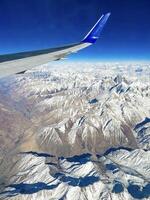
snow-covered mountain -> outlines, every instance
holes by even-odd
[[[29,71],[24,74],[1,80],[0,92],[1,96],[0,105],[0,125],[2,128],[0,131],[1,148],[0,155],[0,199],[25,200],[30,200],[34,199],[45,200],[54,199],[75,200],[134,199],[150,199],[150,156],[149,152],[150,144],[150,69],[149,65],[140,64],[140,72],[139,65],[120,64],[80,63],[78,64],[65,64],[49,66],[45,66]]]

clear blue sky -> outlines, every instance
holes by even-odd
[[[101,37],[96,44],[82,51],[78,54],[73,55],[70,59],[83,60],[90,60],[94,59],[99,60],[150,60],[150,0],[0,0],[0,54],[10,53],[11,52],[26,51],[34,49],[39,49],[59,46],[80,41],[98,19],[102,13],[111,12],[112,14],[103,32]]]

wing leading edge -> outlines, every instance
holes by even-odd
[[[0,55],[0,77],[4,77],[13,74],[22,72],[28,70],[32,68],[49,62],[50,61],[63,59],[63,58],[72,53],[76,53],[78,51],[91,45],[96,42],[96,41],[99,37],[102,31],[102,30],[106,23],[110,15],[110,12],[106,14],[101,16],[100,18],[94,26],[81,42],[75,44],[64,46],[65,47],[52,48],[40,50],[26,52],[22,52],[13,54]]]

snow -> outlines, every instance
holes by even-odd
[[[0,199],[21,200],[47,200],[51,199],[78,200],[115,200],[150,199],[150,160],[150,155],[149,151],[150,143],[150,89],[148,72],[150,68],[149,65],[140,65],[140,78],[136,63],[129,67],[129,64],[123,64],[79,63],[77,64],[71,64],[44,66],[27,72],[23,75],[14,76],[9,79],[3,80],[1,86],[1,91],[5,91],[8,98],[12,100],[11,104],[4,100],[0,102],[0,107],[5,114],[6,111],[15,118],[16,113],[23,113],[20,118],[23,122],[28,119],[28,124],[23,123],[23,134],[17,126],[17,123],[13,124],[18,135],[14,135],[19,141],[16,145],[16,149],[12,151],[11,155],[7,154],[0,167],[1,173],[0,184],[4,182],[3,186],[0,190]],[[14,133],[10,132],[4,126],[4,131],[8,131],[12,138]]]

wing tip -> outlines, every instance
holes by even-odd
[[[102,31],[104,26],[105,26],[106,23],[111,14],[110,12],[107,13],[102,15],[93,27],[89,32],[84,38],[82,41],[84,43],[90,43],[92,44],[96,42],[96,41],[99,37]]]

